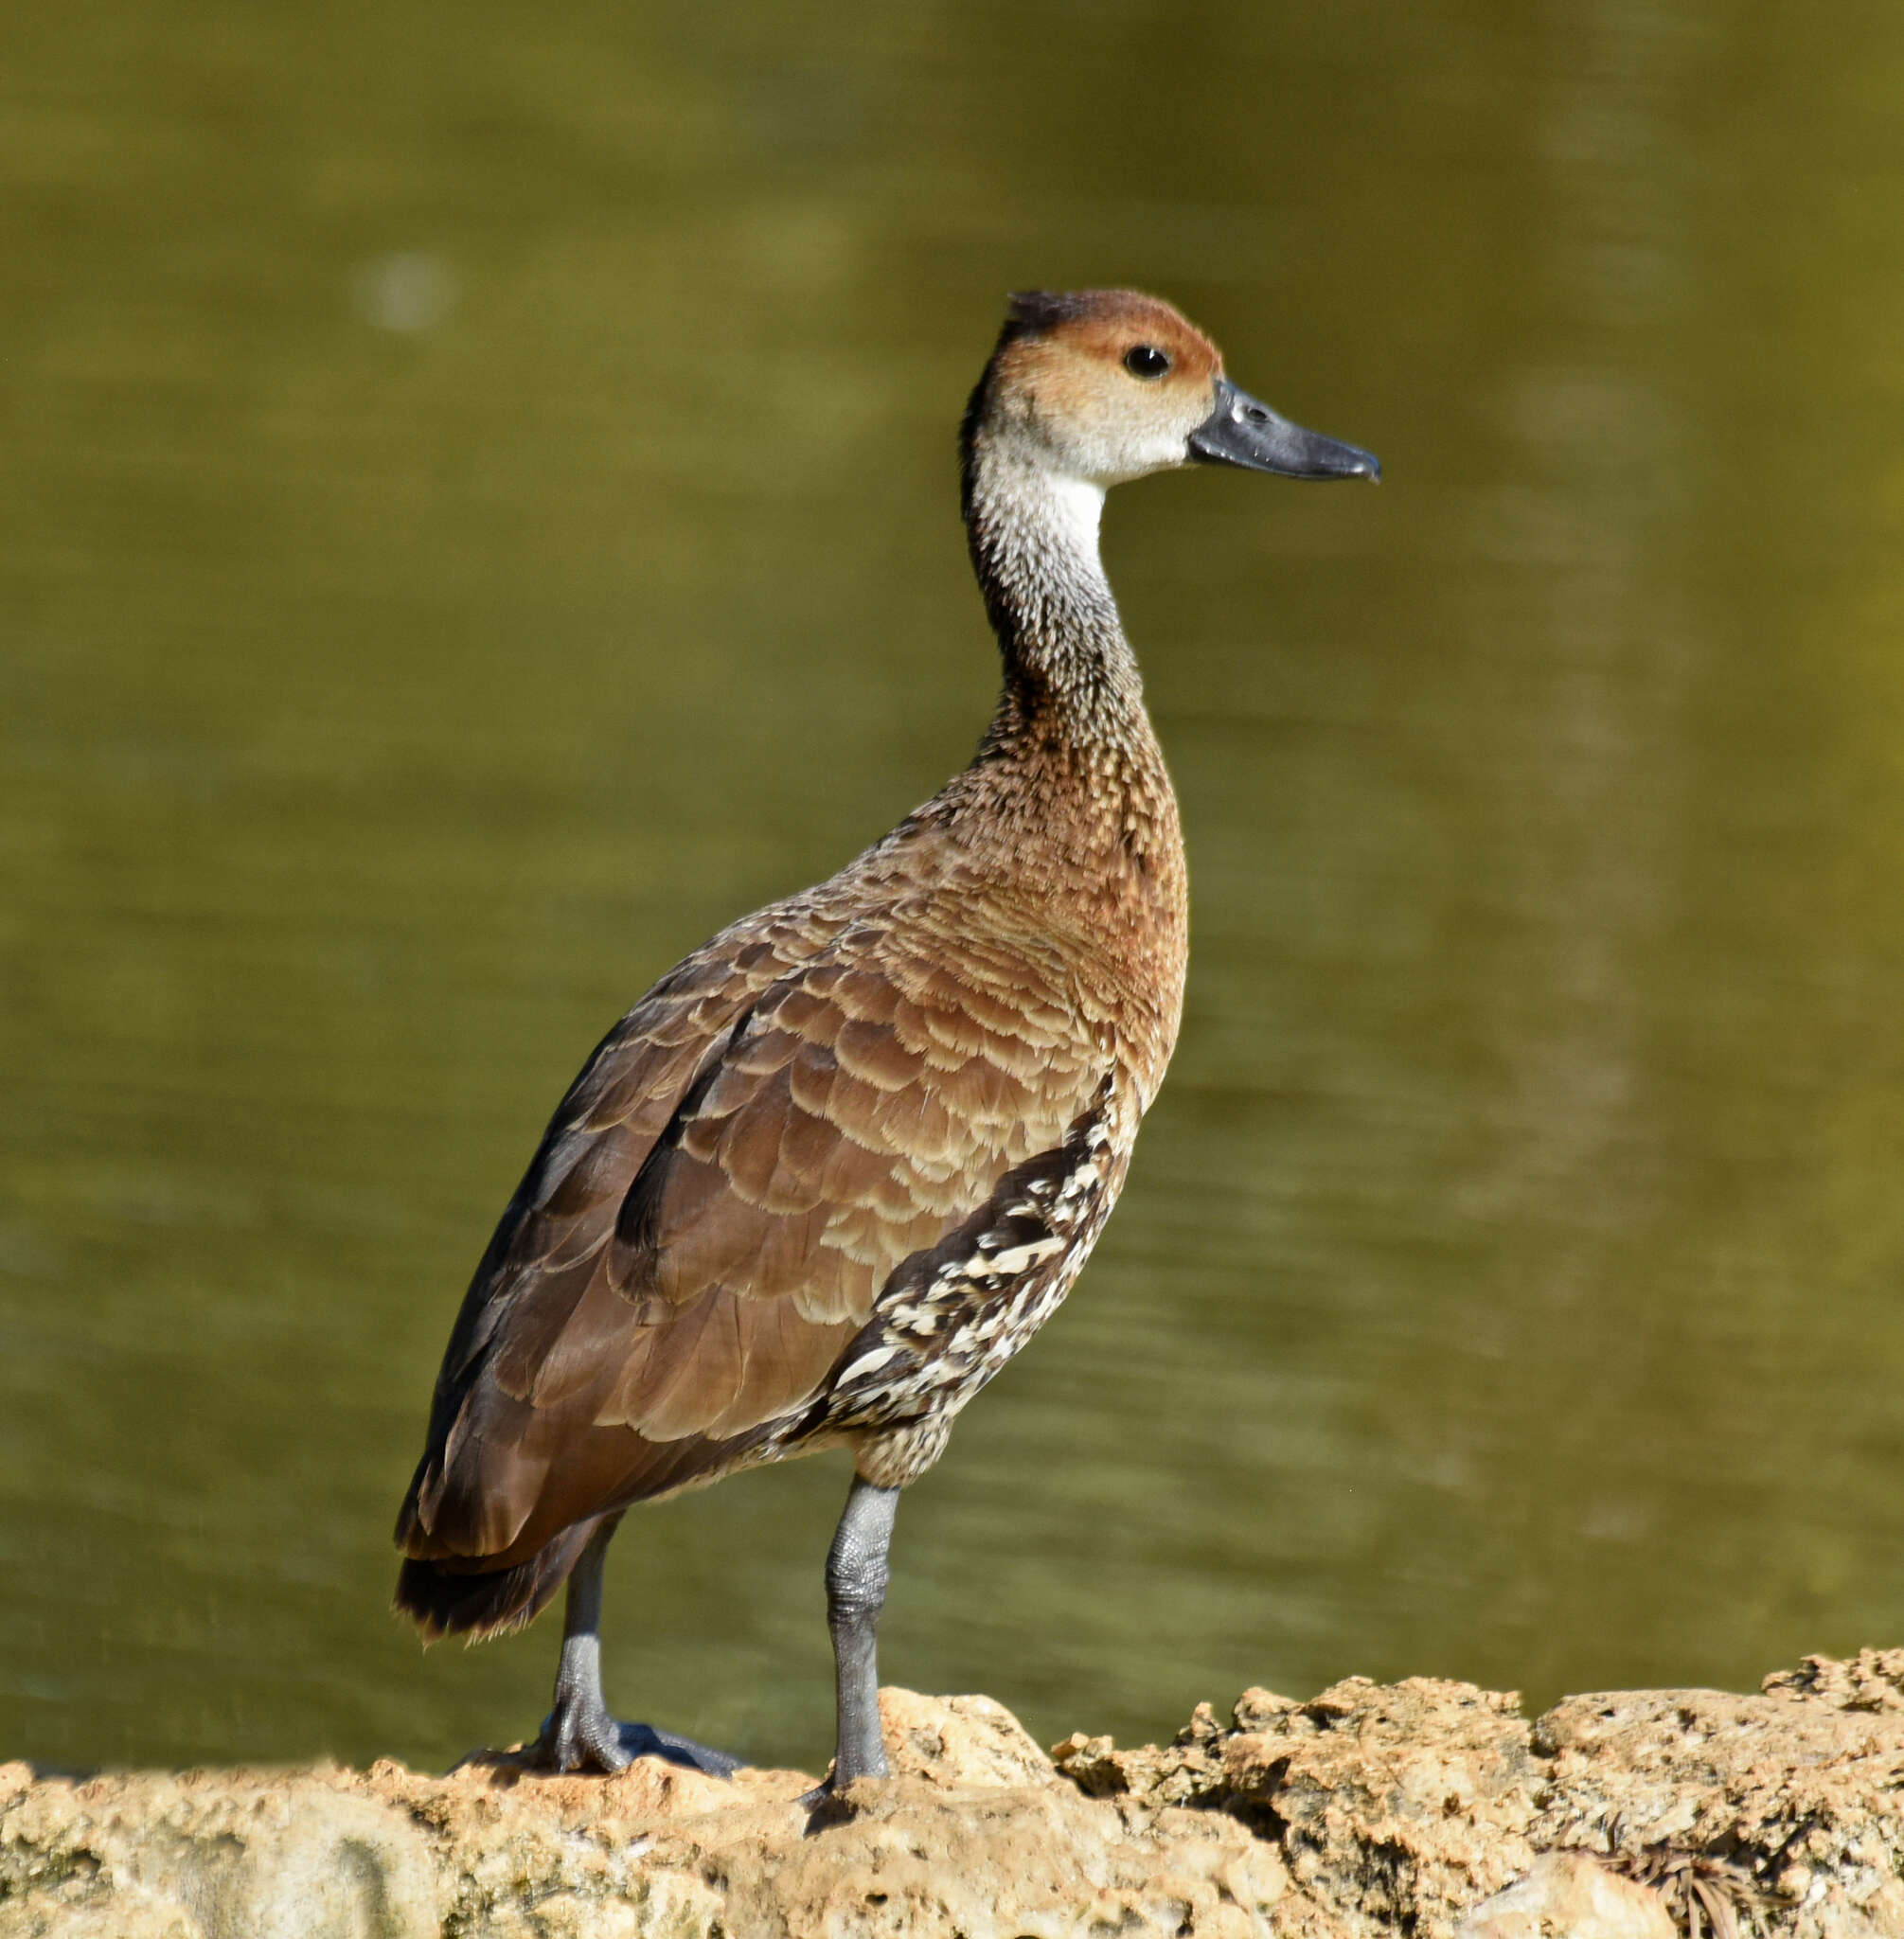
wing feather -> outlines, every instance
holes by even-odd
[[[831,924],[785,905],[718,939],[653,989],[601,1045],[566,1097],[473,1282],[440,1379],[431,1444],[399,1532],[410,1553],[500,1557],[577,1520],[721,1469],[748,1435],[810,1406],[868,1320],[893,1272],[984,1205],[1001,1175],[1060,1139],[1107,1068],[1107,1046],[1081,1039],[1073,1009],[1038,952],[970,946],[926,927],[909,952],[885,926]]]

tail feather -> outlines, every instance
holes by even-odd
[[[570,1526],[525,1560],[509,1567],[483,1571],[480,1560],[406,1558],[400,1566],[393,1607],[416,1619],[428,1642],[449,1634],[465,1634],[477,1641],[525,1627],[541,1612],[565,1581],[598,1524],[598,1518]]]

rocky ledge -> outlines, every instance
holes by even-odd
[[[1202,1705],[1170,1746],[1127,1749],[1079,1733],[1045,1753],[989,1699],[881,1694],[895,1778],[860,1788],[823,1823],[798,1803],[810,1776],[750,1770],[730,1785],[644,1760],[614,1779],[544,1778],[496,1753],[435,1778],[395,1765],[56,1777],[0,1764],[0,1939],[607,1939],[903,1934],[912,1939],[1157,1934],[1290,1939],[1670,1939],[1671,1934],[1904,1939],[1904,1649],[1776,1674],[1753,1697],[1680,1690],[1575,1697],[1529,1723],[1513,1696],[1422,1678],[1385,1687],[1352,1678],[1306,1701],[1246,1691],[1227,1721]]]

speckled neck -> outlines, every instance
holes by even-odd
[[[971,556],[1004,660],[1001,696],[973,764],[938,797],[938,809],[976,845],[990,845],[1048,896],[1072,898],[1112,930],[1135,923],[1172,967],[1166,978],[1179,991],[1186,910],[1182,839],[1174,792],[1145,705],[1141,677],[1097,549],[1103,488],[1055,471],[1023,428],[987,419],[983,385],[968,417],[964,444],[964,507]]]
[[[970,554],[1004,661],[1005,685],[988,740],[1004,746],[1029,733],[1041,741],[1123,743],[1140,727],[1148,738],[1141,676],[1101,562],[1097,540],[1104,492],[1095,483],[1057,474],[1019,447],[1017,438],[979,426],[965,452],[964,507]]]

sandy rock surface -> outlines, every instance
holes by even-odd
[[[497,1754],[438,1778],[397,1766],[39,1777],[27,1765],[0,1765],[0,1939],[738,1939],[1005,1938],[1155,1934],[1273,1939],[1660,1939],[1671,1931],[1821,1939],[1904,1939],[1904,1650],[1806,1663],[1749,1697],[1680,1690],[1572,1698],[1530,1723],[1511,1697],[1426,1679],[1383,1687],[1353,1678],[1303,1703],[1253,1689],[1225,1720],[1202,1705],[1171,1746],[1127,1749],[1078,1733],[1047,1755],[990,1699],[881,1693],[894,1780],[857,1788],[840,1821],[819,1824],[798,1801],[811,1776],[750,1770],[730,1784],[643,1760],[614,1779],[543,1778]]]

